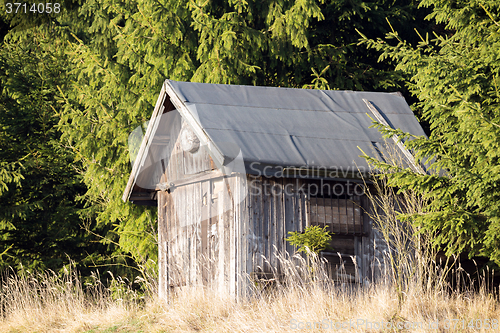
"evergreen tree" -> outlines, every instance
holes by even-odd
[[[70,211],[60,227],[70,234],[77,223],[73,220],[75,208],[97,224],[113,242],[115,233],[120,235],[118,242],[124,252],[131,253],[137,260],[156,259],[156,209],[135,206],[120,201],[130,170],[127,142],[130,131],[148,120],[162,83],[167,78],[184,81],[299,87],[368,90],[398,87],[399,74],[389,69],[388,64],[377,64],[375,51],[367,51],[357,46],[356,28],[374,36],[385,33],[383,22],[387,16],[398,29],[408,29],[414,25],[420,26],[415,1],[368,1],[283,0],[252,2],[230,0],[190,1],[168,0],[152,1],[136,0],[121,2],[110,0],[91,0],[87,1],[65,1],[62,14],[38,18],[17,14],[8,20],[17,27],[10,31],[10,36],[23,36],[33,31],[49,31],[54,44],[48,53],[40,53],[38,45],[31,52],[32,60],[19,57],[18,67],[27,73],[48,74],[37,63],[51,62],[58,73],[44,87],[42,99],[25,97],[21,100],[15,93],[23,84],[5,90],[3,104],[8,112],[2,120],[9,126],[15,123],[12,113],[20,108],[26,111],[26,126],[39,122],[32,110],[36,101],[53,113],[46,125],[52,134],[49,140],[30,131],[19,133],[12,130],[4,136],[11,146],[5,150],[17,153],[1,158],[0,187],[8,192],[9,200],[4,202],[4,207],[16,207],[28,193],[40,204],[46,204],[49,197],[38,196],[39,189],[26,184],[34,184],[26,160],[22,159],[27,150],[12,148],[11,137],[31,136],[38,146],[31,151],[46,151],[46,171],[52,168],[66,174],[52,179],[43,171],[39,176],[60,189],[60,196],[52,198],[51,205],[40,210],[48,213],[57,211],[57,203],[65,203]],[[16,62],[5,53],[6,64],[5,72]],[[80,195],[87,201],[85,210],[74,198]],[[41,94],[33,83],[26,94]],[[15,219],[13,215],[4,219],[6,225]],[[79,178],[70,166],[79,166]]]
[[[53,100],[58,86],[63,86],[67,78],[63,70],[66,65],[58,42],[44,37],[42,33],[31,32],[28,39],[6,41],[0,49],[0,125],[2,129],[0,134],[0,247],[2,254],[0,258],[0,267],[22,265],[29,268],[44,268],[59,269],[71,259],[79,262],[95,251],[107,252],[104,248],[98,248],[90,242],[95,239],[82,229],[78,212],[84,205],[77,200],[86,190],[74,166],[72,153],[59,143],[60,133],[57,129],[57,110],[61,107]]]
[[[423,34],[417,47],[413,47],[406,42],[394,31],[388,34],[386,40],[364,40],[370,47],[380,51],[382,60],[389,58],[398,63],[396,69],[412,76],[408,87],[420,101],[417,106],[431,126],[431,134],[428,138],[408,136],[407,146],[415,150],[419,160],[428,159],[432,173],[422,174],[375,162],[378,167],[391,170],[390,184],[404,190],[411,188],[430,200],[426,213],[412,217],[424,231],[436,234],[434,244],[452,254],[468,252],[472,255],[488,256],[495,264],[500,264],[500,78],[500,4],[496,1],[461,1],[423,0],[420,5],[430,7],[433,12],[427,17],[441,27],[442,33],[430,37]],[[401,133],[385,129],[385,134]]]
[[[89,189],[86,196],[93,206],[101,223],[114,223],[123,249],[132,253],[137,259],[156,258],[155,229],[156,210],[123,203],[120,198],[130,172],[127,143],[128,135],[133,129],[148,120],[164,79],[201,82],[301,87],[311,82],[311,68],[335,89],[381,89],[397,85],[399,76],[385,65],[378,65],[369,52],[358,47],[355,28],[377,32],[386,16],[406,27],[416,11],[413,1],[403,2],[381,1],[365,2],[339,1],[287,0],[254,2],[228,1],[194,1],[188,2],[176,0],[119,2],[108,0],[90,0],[81,5],[79,13],[82,26],[89,25],[71,41],[68,53],[73,62],[71,75],[76,79],[73,87],[65,91],[65,106],[60,123],[66,144],[72,146],[78,159],[85,165],[84,180]]]

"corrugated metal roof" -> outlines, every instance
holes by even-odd
[[[234,153],[226,143],[235,143],[241,150],[245,163],[257,162],[272,165],[303,167],[326,167],[352,170],[357,167],[368,167],[358,147],[369,154],[377,143],[383,144],[384,140],[378,130],[370,127],[372,122],[366,113],[370,113],[363,99],[370,101],[386,119],[391,126],[416,135],[425,135],[414,115],[403,97],[395,93],[309,90],[303,89],[226,85],[180,82],[168,80],[167,82],[196,118],[199,124],[225,157],[232,158]]]

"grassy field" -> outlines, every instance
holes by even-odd
[[[356,290],[347,290],[339,284],[323,279],[319,267],[315,275],[299,283],[277,286],[273,292],[260,293],[254,298],[238,302],[230,298],[199,288],[188,289],[171,296],[168,301],[158,299],[153,296],[141,296],[130,288],[130,283],[113,277],[111,287],[106,288],[98,282],[82,283],[75,274],[70,273],[60,276],[50,273],[39,275],[28,274],[3,279],[0,302],[1,308],[0,331],[5,332],[329,332],[337,331],[352,332],[430,332],[490,332],[499,330],[500,311],[498,293],[484,284],[475,291],[449,292],[439,284],[419,285],[405,284],[403,293],[393,284],[381,284]],[[305,273],[296,270],[294,274]]]

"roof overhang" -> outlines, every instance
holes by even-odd
[[[190,126],[199,139],[201,144],[206,146],[211,157],[219,169],[224,165],[225,159],[218,147],[214,143],[203,129],[199,121],[193,113],[189,110],[189,106],[177,95],[170,83],[170,80],[166,80],[163,84],[152,115],[145,134],[144,135],[141,144],[125,189],[122,198],[123,201],[131,200],[131,195],[136,184],[138,176],[142,167],[144,166],[148,152],[152,143],[160,122],[162,114],[171,110],[166,110],[165,105],[168,98],[173,106]],[[145,200],[152,201],[151,196],[145,195]],[[153,189],[148,192],[153,192]]]
[[[166,97],[166,92],[165,83],[164,83],[161,90],[154,109],[152,116],[145,133],[143,138],[136,158],[134,164],[133,162],[132,170],[122,197],[122,201],[128,201],[130,197],[133,188],[136,182],[138,174],[140,169],[144,164],[147,156],[147,152],[152,142],[155,130],[158,126],[160,119],[161,114],[163,114],[164,108],[164,104]]]

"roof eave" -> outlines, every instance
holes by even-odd
[[[149,149],[150,142],[152,142],[148,139],[153,137],[159,122],[160,118],[159,116],[163,111],[164,102],[166,97],[166,84],[164,83],[162,87],[161,91],[156,103],[153,113],[151,117],[152,121],[149,122],[146,132],[142,140],[140,148],[132,168],[132,170],[122,197],[122,200],[125,202],[129,200],[131,194],[137,178],[139,170],[143,166],[145,158]]]
[[[167,79],[164,84],[167,94],[170,98],[171,102],[183,118],[191,127],[194,132],[197,136],[200,141],[200,145],[206,145],[211,156],[216,164],[219,168],[223,166],[225,158],[221,151],[215,144],[205,131],[197,118],[192,113],[178,95],[175,91],[170,83],[170,80]]]
[[[133,190],[139,172],[144,163],[145,158],[149,149],[150,143],[155,134],[163,110],[163,106],[166,98],[169,97],[173,105],[182,117],[190,126],[199,139],[201,144],[206,146],[210,155],[219,169],[223,168],[225,160],[224,156],[220,150],[210,138],[205,131],[196,117],[192,113],[178,95],[170,84],[170,80],[166,79],[164,83],[154,109],[151,119],[143,139],[125,190],[122,197],[123,202],[128,201]]]

